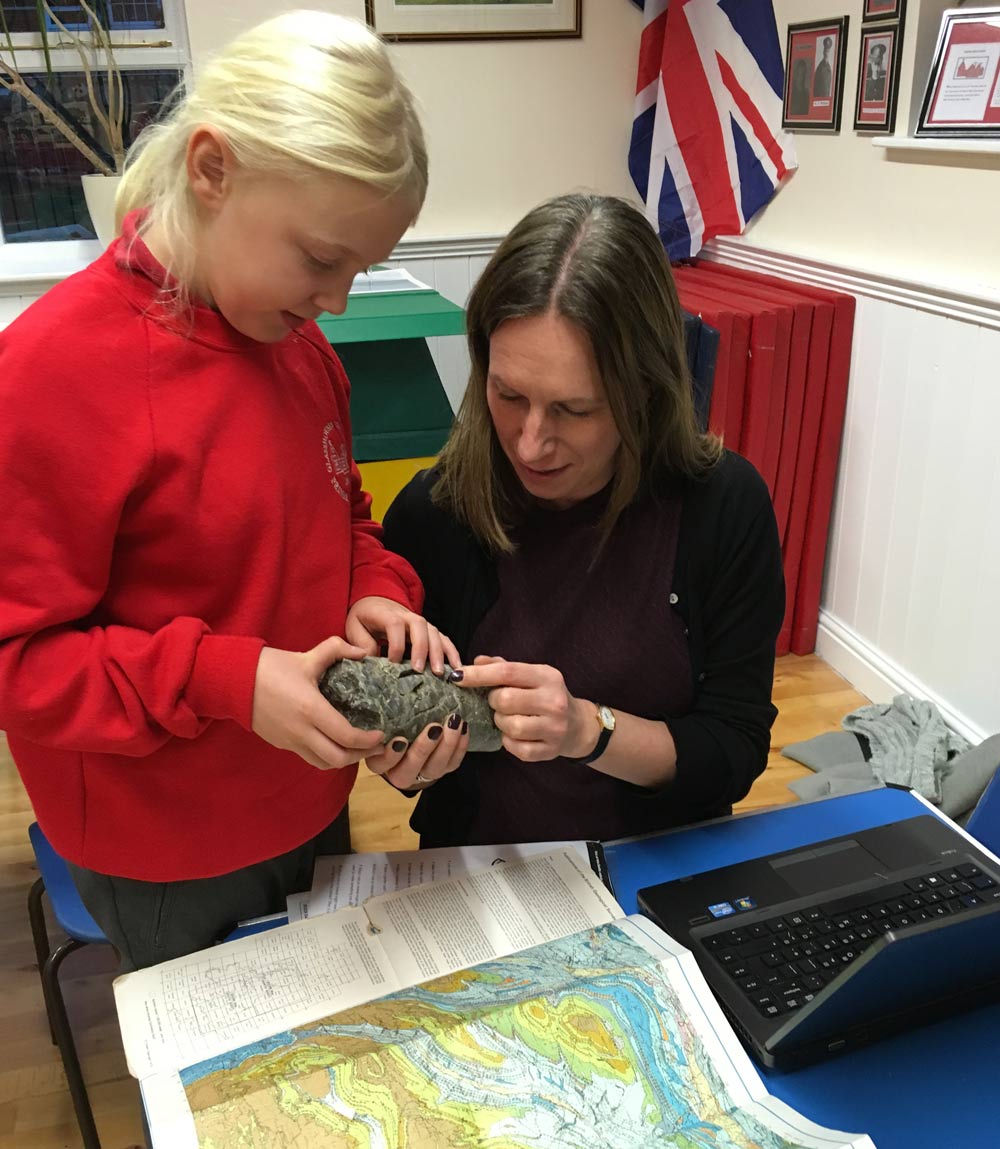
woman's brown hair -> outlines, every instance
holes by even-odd
[[[455,425],[439,459],[440,478],[433,491],[435,501],[451,510],[490,551],[512,551],[510,534],[530,500],[513,471],[496,437],[486,398],[491,336],[506,320],[554,313],[574,323],[589,337],[621,442],[608,505],[601,524],[603,545],[623,509],[668,476],[701,477],[721,457],[721,441],[697,427],[685,347],[683,319],[669,264],[659,239],[643,215],[622,199],[573,193],[546,201],[527,214],[501,243],[471,293],[466,313],[471,375]]]

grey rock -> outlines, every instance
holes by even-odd
[[[485,690],[459,687],[427,670],[418,672],[406,661],[394,663],[383,657],[366,657],[361,660],[344,659],[328,668],[319,681],[320,692],[353,726],[365,730],[382,730],[388,740],[401,736],[412,742],[432,721],[442,723],[456,710],[469,725],[469,750],[486,751],[500,749],[503,735],[495,726]]]

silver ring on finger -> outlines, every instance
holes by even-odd
[[[420,773],[417,773],[414,779],[415,782],[421,784],[429,784],[435,780],[424,776]]]

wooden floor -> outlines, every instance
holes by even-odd
[[[0,1036],[0,1149],[77,1149],[81,1144],[57,1051],[50,1043],[26,911],[27,893],[36,876],[26,831],[32,819],[30,807],[0,735]],[[63,967],[64,991],[104,1149],[123,1149],[141,1143],[137,1087],[127,1074],[116,1023],[111,986],[115,964],[109,947],[88,947],[70,956]],[[782,746],[839,727],[842,716],[867,702],[815,656],[779,659],[773,696],[780,712],[773,730],[770,764],[740,808],[770,806],[796,800],[786,783],[809,772],[778,754]],[[381,779],[362,775],[351,799],[353,841],[358,851],[415,848],[417,840],[406,824],[411,802],[393,792]]]

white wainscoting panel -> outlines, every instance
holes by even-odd
[[[828,551],[817,648],[822,657],[872,699],[885,702],[901,691],[936,702],[951,726],[974,742],[1000,730],[1000,399],[1000,304],[873,277],[771,254],[758,260],[741,252],[731,261],[854,293],[858,301],[847,412]],[[729,263],[733,244],[713,257]]]
[[[4,328],[18,315],[40,296],[36,295],[7,295],[0,293],[0,329]]]

